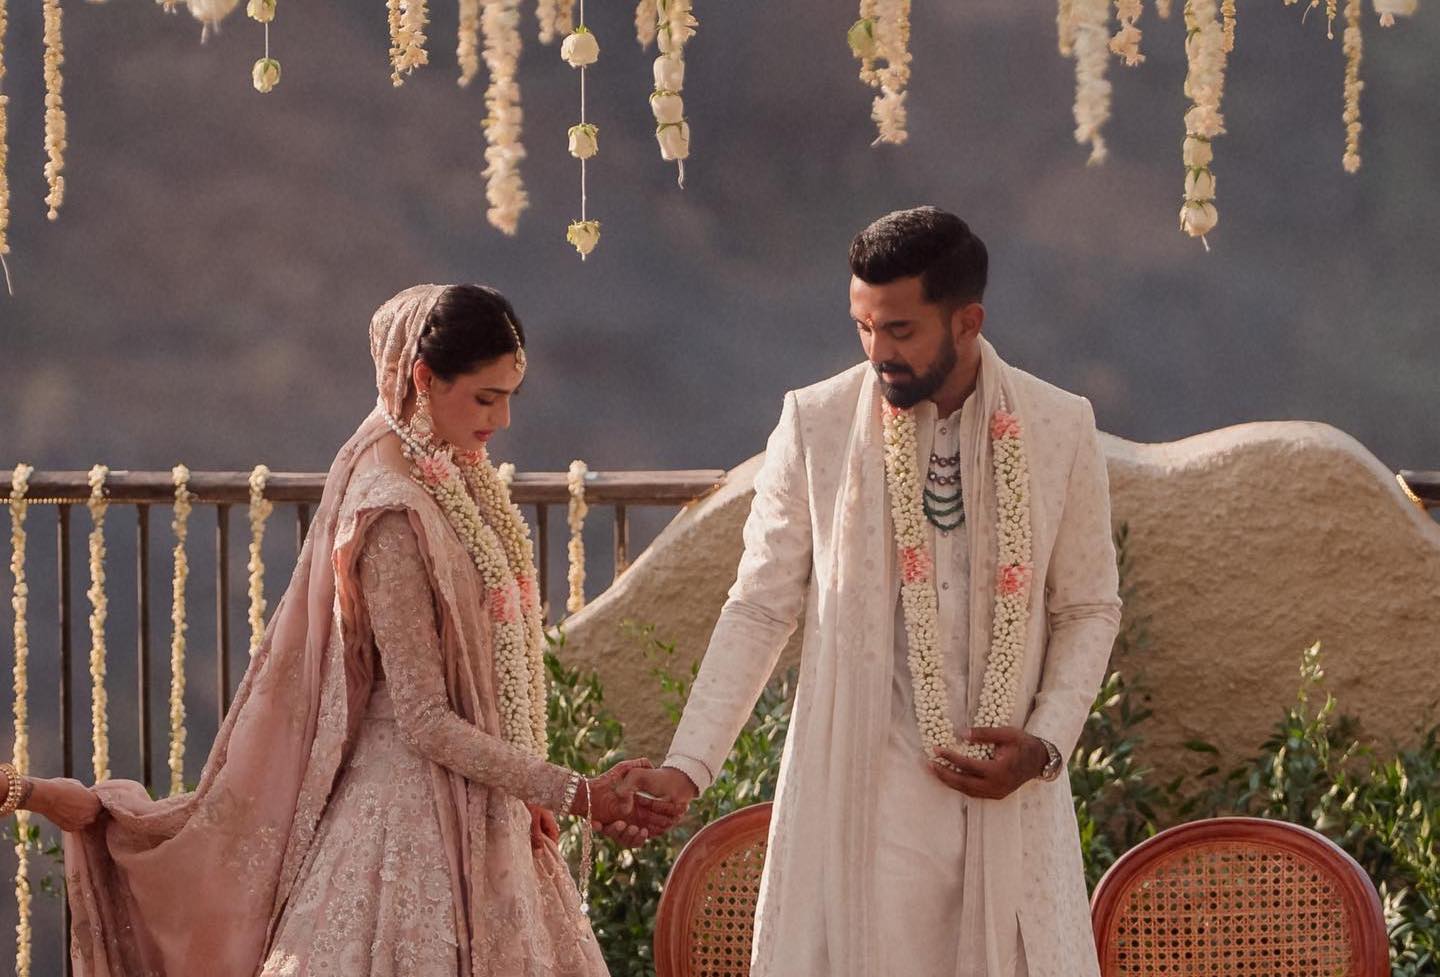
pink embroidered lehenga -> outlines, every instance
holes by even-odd
[[[93,827],[65,837],[67,884],[73,915],[72,959],[79,977],[402,977],[603,977],[606,969],[562,858],[552,842],[532,849],[528,802],[561,812],[569,774],[502,740],[484,584],[455,532],[425,490],[412,479],[398,442],[378,408],[338,454],[293,578],[237,694],[194,792],[154,801],[134,782],[110,781],[95,785],[105,811]],[[407,392],[418,334],[441,288],[423,285],[403,292],[378,312],[370,330],[382,406],[397,415]]]

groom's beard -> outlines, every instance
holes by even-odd
[[[882,392],[886,400],[895,407],[904,410],[912,408],[935,393],[958,364],[958,354],[952,342],[945,342],[935,363],[924,374],[917,376],[911,368],[903,364],[892,362],[883,362],[874,365],[878,376],[887,371],[893,375],[908,375],[910,379],[892,383],[880,377]]]

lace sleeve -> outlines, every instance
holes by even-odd
[[[565,789],[572,771],[534,758],[499,737],[486,733],[454,712],[446,695],[434,597],[415,533],[403,511],[382,514],[368,530],[360,561],[362,591],[378,651],[395,707],[396,722],[402,737],[414,751],[476,782],[493,786],[522,800],[563,813]]]

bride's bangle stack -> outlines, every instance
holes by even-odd
[[[22,802],[28,798],[28,780],[20,774],[13,764],[7,763],[0,763],[0,773],[6,778],[7,789],[4,801],[0,806],[0,818],[7,817],[14,813]]]

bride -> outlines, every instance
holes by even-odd
[[[131,781],[30,780],[3,766],[5,813],[24,805],[64,828],[66,882],[73,919],[71,956],[78,977],[304,977],[492,977],[605,975],[606,967],[557,844],[556,814],[580,815],[630,844],[645,838],[649,813],[635,809],[631,760],[592,780],[546,761],[544,642],[532,545],[526,525],[486,453],[488,439],[506,426],[526,368],[525,335],[509,301],[489,287],[423,285],[401,292],[376,312],[369,331],[380,402],[336,457],[296,570],[227,714],[195,791],[156,801]]]

